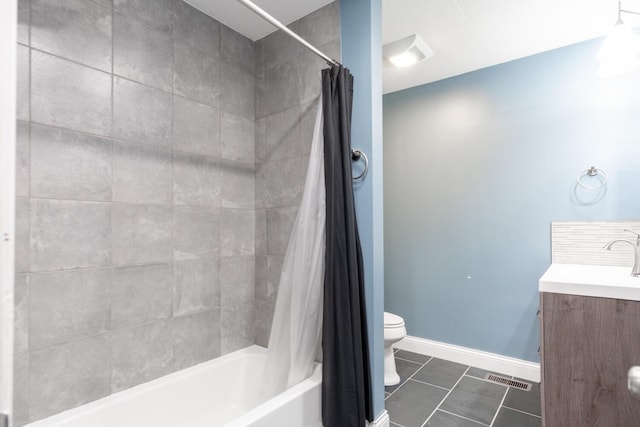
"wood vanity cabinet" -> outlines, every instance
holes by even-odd
[[[640,400],[633,399],[627,389],[627,372],[631,366],[640,365],[640,301],[634,301],[541,292],[541,326],[542,408],[543,426],[548,427],[640,427]]]

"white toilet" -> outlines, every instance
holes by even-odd
[[[397,384],[401,381],[399,375],[397,374],[395,360],[393,350],[393,344],[404,338],[406,335],[406,330],[404,321],[402,317],[384,311],[384,386],[392,386]]]

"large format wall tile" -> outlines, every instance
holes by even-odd
[[[30,120],[30,89],[29,85],[30,73],[30,48],[18,44],[17,49],[17,72],[16,95],[16,118],[19,120]]]
[[[290,236],[297,213],[297,207],[289,207],[285,208],[267,209],[267,253],[270,255],[285,255]]]
[[[173,134],[174,148],[178,150],[218,157],[221,153],[220,132],[220,110],[216,108],[180,97],[174,97],[174,121]]]
[[[100,335],[36,350],[30,352],[29,369],[29,379],[30,419],[35,420],[69,409],[100,398],[110,394],[111,363],[110,359],[110,341],[105,335]]]
[[[299,104],[300,96],[299,67],[299,61],[296,60],[291,62],[279,63],[272,68],[268,68],[265,75],[266,83],[266,114],[272,114],[281,111]]]
[[[288,158],[264,163],[259,166],[256,173],[256,192],[257,196],[256,205],[262,207],[275,207],[296,206],[302,191],[300,173],[301,173],[300,160],[297,158]]]
[[[29,344],[32,349],[65,342],[80,338],[105,332],[109,329],[110,307],[109,286],[112,272],[108,269],[91,269],[32,274],[29,277],[30,297],[29,312]]]
[[[255,166],[252,164],[222,160],[221,194],[221,206],[229,208],[245,208],[250,209],[255,207]]]
[[[168,150],[160,150],[147,146],[122,142],[124,143],[114,143],[113,156],[113,200],[118,202],[164,204],[171,204],[173,191],[172,180],[172,153]]]
[[[255,258],[252,256],[238,256],[236,257],[222,257],[220,260],[220,289],[221,307],[227,307],[242,304],[252,303],[255,298]]]
[[[113,264],[122,266],[129,265],[169,262],[172,257],[172,216],[171,207],[154,205],[144,205],[114,204],[112,208],[112,230],[113,252]]]
[[[255,315],[255,344],[265,347],[269,346],[268,345],[271,328],[275,306],[275,300],[256,300]]]
[[[103,203],[48,200],[32,200],[31,204],[30,257],[32,271],[41,271],[74,268],[105,266],[109,265],[111,261],[111,246],[110,229],[111,217],[109,204]]]
[[[31,132],[31,196],[36,197],[82,200],[110,201],[112,192],[111,186],[112,176],[111,165],[112,161],[111,157],[112,147],[109,139],[46,126],[33,125]]]
[[[14,354],[14,361],[13,402],[14,404],[13,409],[14,425],[19,426],[26,424],[29,420],[29,352],[23,352]]]
[[[299,34],[306,40],[313,45],[317,47],[339,38],[340,32],[340,5],[338,1],[334,1],[323,7],[303,17],[299,21]],[[335,59],[339,59],[339,52],[331,54],[321,49],[325,53]]]
[[[219,236],[220,230],[219,209],[210,207],[192,206],[175,206],[174,211],[174,260],[197,258],[206,258],[217,257],[219,254]]]
[[[18,121],[16,128],[16,197],[29,196],[30,186],[29,182],[30,168],[30,128],[28,122]]]
[[[251,163],[255,161],[255,134],[254,121],[247,118],[223,111],[221,120],[222,158],[229,160],[233,160]]]
[[[143,21],[155,28],[162,30],[171,30],[173,26],[174,0],[113,0],[113,7],[115,12]],[[103,0],[109,2],[112,0]]]
[[[117,392],[167,374],[172,371],[172,346],[170,325],[168,321],[157,322],[124,329],[117,330],[112,333],[111,353],[112,361],[112,371],[111,386],[112,392]]]
[[[14,289],[14,305],[15,309],[14,336],[14,353],[20,353],[28,350],[29,324],[29,289],[28,276],[26,275],[20,274],[15,276]]]
[[[195,259],[176,261],[174,265],[174,315],[178,316],[197,313],[211,310],[220,305],[219,262],[218,258],[202,258],[200,259]]]
[[[255,337],[255,307],[253,303],[236,305],[228,307],[222,307],[220,316],[221,328],[221,353],[226,354],[238,350],[254,343]]]
[[[31,98],[32,104],[31,119],[36,122],[103,135],[111,135],[111,75],[83,66],[34,50],[31,55]]]
[[[30,41],[29,29],[30,15],[30,0],[18,0],[18,21],[17,38],[17,42],[22,44],[29,45]]]
[[[172,314],[173,289],[172,268],[170,264],[159,264],[155,265],[137,266],[117,268],[113,270],[111,288],[111,327],[116,328],[134,325],[151,321],[169,318]]]
[[[173,41],[170,28],[155,28],[142,21],[126,15],[114,14],[114,23],[113,51],[114,59],[114,73],[136,81],[168,91],[172,90],[173,66]]]
[[[114,137],[142,143],[152,144],[161,147],[171,147],[172,125],[172,98],[171,94],[136,83],[131,81],[116,77],[114,81],[113,110],[113,133]]]
[[[253,119],[254,113],[254,78],[252,74],[232,65],[222,62],[222,80],[224,83],[221,89],[221,108],[229,112]]]
[[[16,273],[28,272],[30,269],[30,224],[31,204],[29,198],[18,197],[16,200],[15,236],[15,267]]]
[[[220,167],[220,161],[216,158],[176,152],[174,158],[174,200],[176,205],[220,206],[220,184],[221,180]]]
[[[174,32],[176,39],[191,46],[212,57],[218,59],[220,55],[220,24],[210,17],[200,12],[196,9],[183,1],[176,1]]]
[[[254,57],[255,53],[254,48],[254,42],[235,31],[224,25],[221,25],[221,59],[226,62],[240,68],[253,75],[255,66],[254,64],[255,60]]]
[[[220,107],[221,66],[219,62],[213,57],[205,54],[184,43],[175,41],[174,46],[174,90],[176,94],[216,107]]]
[[[266,117],[265,122],[265,146],[263,160],[268,161],[277,160],[287,158],[296,158],[299,156],[301,144],[301,109],[298,105],[294,107]]]
[[[219,308],[208,312],[174,318],[172,344],[174,359],[174,370],[183,369],[216,357],[220,356],[220,317]]]
[[[32,47],[105,71],[111,72],[111,41],[112,33],[111,10],[90,1],[80,0],[31,0],[31,43]]]
[[[267,68],[271,68],[275,65],[297,60],[301,49],[300,44],[287,34],[280,30],[270,34],[261,40],[263,51],[260,64]],[[299,20],[287,26],[288,28],[297,33],[299,30]]]
[[[229,209],[221,209],[221,233],[220,237],[221,247],[221,256],[250,255],[254,255],[255,251],[255,210]]]

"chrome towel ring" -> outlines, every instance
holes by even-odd
[[[608,180],[608,175],[605,170],[596,168],[595,166],[591,166],[590,168],[586,169],[579,173],[577,179],[577,183],[582,187],[586,189],[597,189],[601,188],[605,186]],[[599,185],[591,186],[584,184],[581,179],[587,176],[594,177],[599,175],[602,177],[602,181]]]
[[[365,164],[364,169],[361,174],[355,177],[353,177],[353,180],[358,180],[362,178],[367,174],[369,165],[368,159],[365,153],[362,151],[358,149],[352,149],[352,161],[357,161],[361,158],[363,158]]]

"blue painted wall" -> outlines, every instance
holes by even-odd
[[[598,63],[594,59],[602,40],[594,40],[384,96],[384,122],[385,308],[404,317],[411,335],[533,361],[538,361],[539,333],[536,316],[538,305],[538,280],[550,263],[550,222],[568,220],[619,220],[640,218],[640,71],[620,78],[603,79],[596,77]],[[610,173],[606,191],[585,190],[576,186],[576,174],[594,164]]]
[[[374,413],[377,417],[384,411],[383,352],[384,268],[383,216],[382,109],[381,56],[381,0],[341,0],[341,28],[342,60],[344,65],[349,68],[354,76],[354,91],[352,125],[352,147],[362,149],[369,158],[369,171],[364,180],[355,184],[356,211],[362,246],[365,269],[366,300],[374,393]]]

